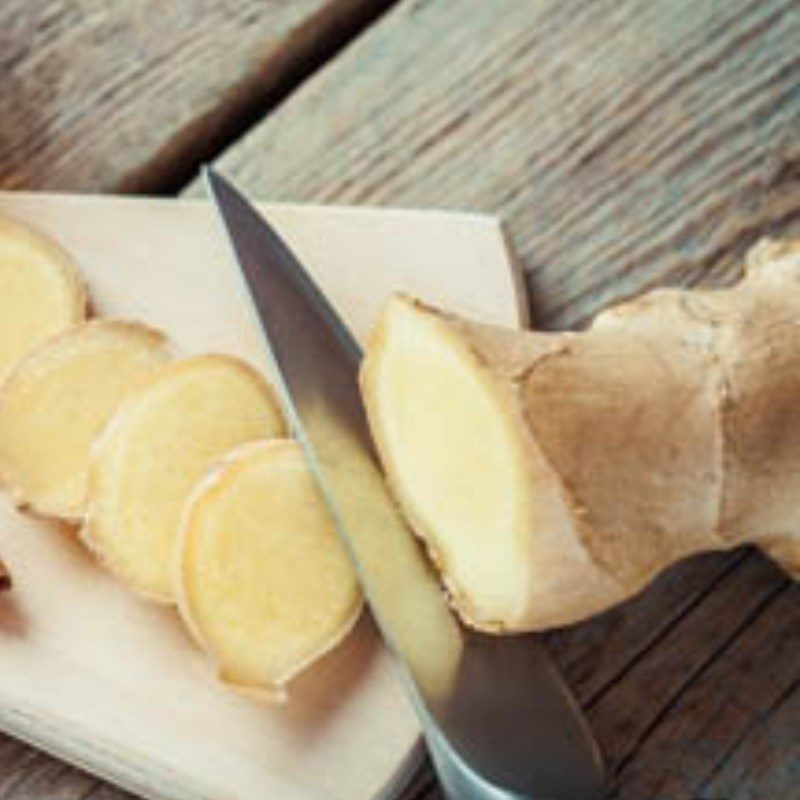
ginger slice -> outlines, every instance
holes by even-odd
[[[0,379],[4,376],[16,362],[42,340],[84,319],[86,310],[86,295],[84,285],[77,268],[69,256],[50,238],[21,223],[0,217]]]
[[[353,626],[361,607],[361,597],[353,567],[337,535],[297,443],[288,439],[241,445],[198,483],[184,511],[174,572],[181,614],[194,636],[215,663],[220,678],[228,684],[274,699],[282,698],[286,682],[338,644]]]
[[[0,389],[0,480],[9,490],[18,505],[28,507],[40,514],[75,521],[80,519],[85,509],[90,444],[122,402],[145,383],[169,357],[166,339],[162,333],[140,324],[116,320],[101,320],[77,325],[39,345],[12,370]]]
[[[87,514],[80,536],[99,559],[129,587],[152,600],[171,604],[176,600],[171,569],[183,506],[195,483],[220,457],[241,443],[284,435],[284,422],[271,390],[259,374],[239,359],[222,355],[202,355],[182,360],[164,367],[150,383],[125,402],[91,448]]]

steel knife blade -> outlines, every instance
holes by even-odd
[[[352,557],[368,603],[383,638],[396,660],[446,794],[453,800],[545,798],[552,800],[592,800],[602,793],[603,769],[598,750],[579,707],[536,636],[497,637],[464,628],[451,610],[426,557],[386,487],[376,457],[358,387],[360,349],[346,325],[274,228],[229,182],[209,167],[203,177],[236,261],[243,274],[262,325],[284,409],[339,533]]]

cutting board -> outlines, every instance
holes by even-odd
[[[21,515],[0,495],[0,550],[16,580],[13,592],[0,600],[0,728],[142,796],[173,800],[360,800],[394,796],[415,762],[419,728],[367,615],[345,645],[294,683],[289,704],[272,708],[221,687],[173,613],[132,596],[101,571],[67,530]],[[184,353],[227,351],[266,369],[264,346],[246,292],[209,206],[205,202],[81,196],[0,194],[0,212],[32,223],[53,235],[78,261],[87,279],[94,313],[140,319],[166,330]],[[285,206],[263,207],[362,341],[383,300],[393,291],[406,291],[485,321],[519,325],[524,323],[521,283],[499,222],[492,217],[436,212]]]

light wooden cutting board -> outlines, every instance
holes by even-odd
[[[155,607],[130,595],[102,572],[67,532],[19,514],[0,495],[0,551],[14,574],[14,592],[0,601],[0,728],[139,794],[161,800],[362,800],[391,794],[409,770],[418,736],[418,726],[368,618],[364,618],[347,644],[295,683],[288,706],[268,708],[219,686],[171,611]],[[187,354],[210,350],[237,354],[263,369],[266,364],[260,332],[210,207],[203,202],[114,198],[0,194],[0,212],[28,221],[51,233],[74,255],[86,275],[95,313],[142,319],[167,331]],[[279,206],[266,208],[271,218],[362,340],[386,295],[401,289],[483,320],[519,325],[525,321],[520,284],[498,220],[489,217],[445,213]]]

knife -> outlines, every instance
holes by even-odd
[[[205,182],[235,259],[244,276],[264,330],[275,380],[287,416],[339,533],[353,560],[369,607],[389,650],[394,654],[402,681],[419,720],[438,777],[449,800],[594,800],[602,795],[603,770],[598,748],[574,698],[535,635],[499,637],[463,628],[452,611],[422,550],[386,488],[374,450],[358,388],[360,350],[347,327],[280,236],[232,184],[210,168],[203,169]]]

